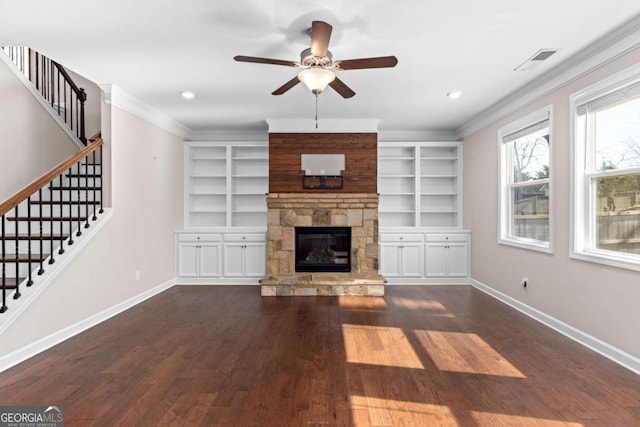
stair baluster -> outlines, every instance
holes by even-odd
[[[2,288],[1,286],[2,296],[2,304],[0,307],[0,313],[6,312],[8,308],[6,304],[6,293],[7,289],[6,271],[6,263],[5,258],[6,258],[5,235],[5,215],[2,215],[2,219],[0,227],[1,229],[1,242],[2,264],[2,276],[1,280]]]
[[[19,250],[20,238],[18,224],[16,221],[15,234],[15,291],[12,299],[18,299],[21,295],[19,289],[20,282],[20,278],[19,274],[20,274],[19,268],[20,264],[19,259]],[[19,206],[14,207],[15,217],[18,218],[19,216]],[[29,238],[29,236],[26,237]]]
[[[53,196],[53,191],[50,187],[54,184],[52,180],[49,184],[49,216],[50,230],[49,237],[50,255],[48,263],[51,264],[55,263],[54,252],[54,243],[55,237],[53,231],[54,227],[53,226],[53,207],[54,203]],[[62,204],[61,207],[62,209]]]
[[[32,229],[31,218],[32,220],[31,211],[31,196],[29,196],[27,200],[27,217],[28,219],[27,223],[28,245],[28,280],[26,286],[29,287],[33,285],[32,274]],[[16,218],[16,228],[18,225],[18,221]]]

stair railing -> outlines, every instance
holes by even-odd
[[[85,103],[87,96],[84,89],[78,87],[64,67],[47,57],[27,47],[2,47],[2,49],[12,61],[31,82],[36,89],[83,144],[87,145],[87,139],[85,135]]]
[[[88,146],[61,163],[0,205],[0,261],[1,267],[0,290],[0,314],[8,310],[7,299],[9,293],[13,291],[13,299],[17,299],[21,296],[20,287],[23,282],[28,288],[34,284],[32,274],[34,267],[38,267],[37,275],[42,275],[45,271],[44,261],[48,258],[48,264],[54,264],[56,248],[59,255],[65,253],[64,244],[70,245],[74,244],[73,237],[82,235],[82,228],[90,227],[90,222],[97,219],[96,213],[103,213],[102,180],[102,151],[103,141],[99,133],[88,141]],[[7,222],[15,222],[14,232],[10,234],[6,231]],[[15,266],[15,271],[11,278],[7,276],[7,267],[11,265]],[[26,242],[26,253],[20,254],[20,242]],[[14,254],[7,254],[10,241],[14,243]],[[21,277],[21,266],[27,264],[26,277]],[[19,223],[26,223],[26,233],[20,233]],[[37,215],[32,214],[32,206],[38,206]],[[48,224],[48,234],[44,234],[45,224]],[[55,214],[54,206],[61,206]],[[48,200],[42,198],[46,191]],[[59,224],[56,234],[54,224]],[[64,232],[64,225],[68,225],[67,232]],[[33,224],[37,225],[34,233]],[[47,257],[45,251],[50,252]]]

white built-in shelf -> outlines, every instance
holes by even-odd
[[[190,142],[186,144],[185,161],[186,174],[185,189],[185,226],[201,228],[232,227],[266,227],[266,194],[268,190],[268,147],[266,143],[235,142],[231,143],[207,142]]]
[[[380,142],[378,149],[378,190],[380,194],[380,227],[438,227],[457,228],[461,227],[461,187],[462,145],[457,142],[426,142],[388,143]]]

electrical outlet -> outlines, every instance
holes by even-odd
[[[135,279],[136,281],[140,281],[141,279],[141,273],[139,270],[135,272]]]
[[[528,284],[528,280],[526,277],[521,279],[521,285],[523,288],[527,288]]]

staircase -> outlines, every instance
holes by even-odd
[[[88,146],[61,164],[7,201],[0,205],[0,313],[7,312],[10,299],[17,299],[21,296],[23,287],[30,287],[37,283],[37,277],[45,273],[48,265],[55,263],[57,257],[65,253],[65,247],[74,244],[74,238],[82,235],[84,229],[89,228],[92,221],[97,220],[97,215],[103,212],[102,195],[102,168],[101,161],[103,140],[97,135],[88,141]]]
[[[79,139],[86,147],[61,163],[7,200],[0,204],[0,314],[7,312],[11,301],[19,299],[28,288],[37,286],[48,269],[83,233],[103,210],[103,200],[102,139],[99,133],[88,139],[84,135],[84,102],[87,96],[71,80],[66,71],[56,63],[26,48],[6,48],[1,48],[29,79],[46,101],[47,105],[55,111],[71,129],[75,138]]]

